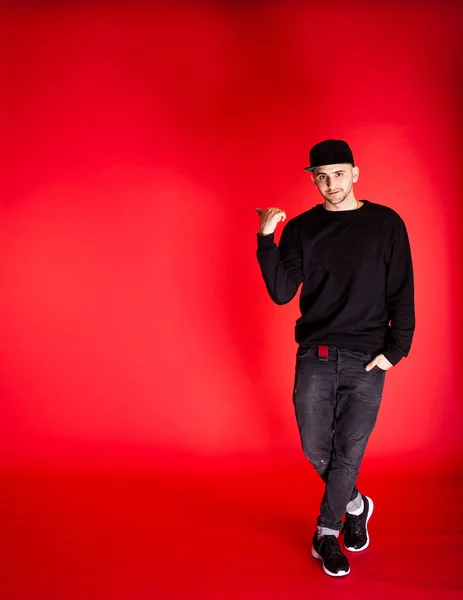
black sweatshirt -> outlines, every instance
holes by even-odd
[[[269,295],[276,304],[286,304],[295,296],[301,283],[303,283],[299,302],[301,314],[295,324],[295,341],[302,345],[317,344],[384,354],[393,366],[409,353],[415,327],[413,268],[408,234],[403,220],[392,208],[363,199],[363,205],[358,209],[343,211],[330,211],[320,204],[289,220],[283,228],[279,245],[275,245],[274,234],[265,235],[257,234],[257,257]]]

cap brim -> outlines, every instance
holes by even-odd
[[[316,165],[318,166],[304,168],[304,171],[313,171],[321,166],[325,166],[323,165]],[[350,164],[354,167],[355,166],[353,163],[347,162],[349,163],[338,163],[341,164]],[[339,164],[337,163],[326,163],[327,165],[330,164]]]

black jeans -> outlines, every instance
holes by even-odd
[[[365,367],[377,353],[349,350],[329,346],[328,361],[323,361],[318,356],[318,345],[297,346],[293,399],[303,452],[326,484],[317,525],[339,530],[342,524],[341,519],[345,512],[347,503],[358,495],[356,480],[369,437],[375,425],[381,401],[386,372],[377,366],[367,373]]]

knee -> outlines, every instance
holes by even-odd
[[[330,458],[328,455],[315,451],[312,447],[303,446],[303,451],[305,456],[308,460],[313,466],[320,475],[323,475],[327,471],[329,464]]]

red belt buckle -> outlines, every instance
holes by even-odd
[[[318,358],[321,360],[328,361],[328,346],[320,346],[322,345],[318,346]]]

